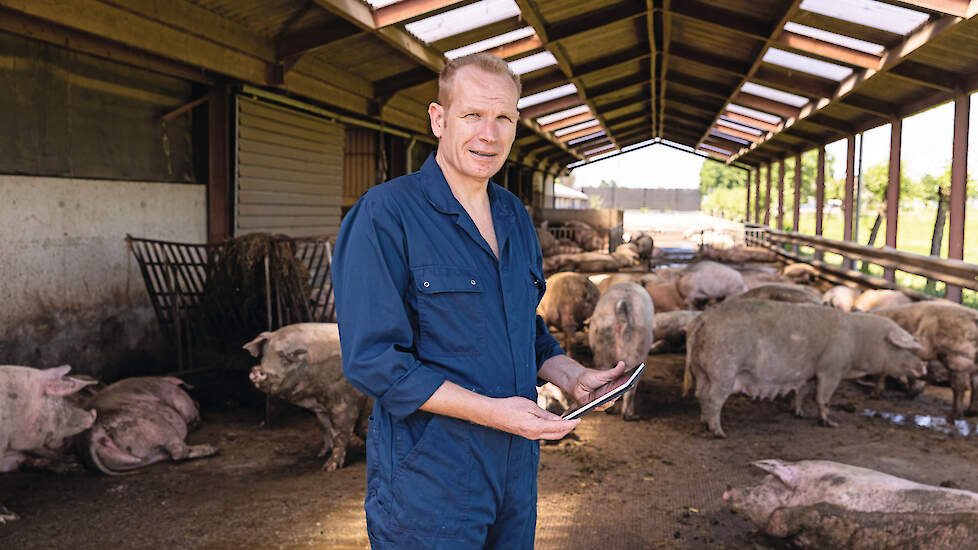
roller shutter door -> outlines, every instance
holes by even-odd
[[[344,126],[292,109],[238,96],[236,103],[236,149],[235,164],[236,184],[234,236],[255,232],[280,233],[295,237],[312,236],[336,236],[339,230],[343,185],[343,153],[345,133]]]

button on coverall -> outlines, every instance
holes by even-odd
[[[345,375],[354,386],[376,399],[367,438],[367,492],[365,502],[368,534],[373,548],[532,548],[535,531],[539,442],[461,420],[418,410],[445,380],[488,397],[520,396],[536,401],[537,370],[546,359],[563,352],[535,311],[545,289],[539,242],[528,214],[516,195],[489,181],[488,191],[499,252],[498,260],[468,214],[454,196],[432,154],[418,172],[391,180],[368,191],[344,217],[333,258],[333,280]]]

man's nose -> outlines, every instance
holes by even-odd
[[[499,133],[494,120],[490,119],[491,120],[483,120],[479,128],[479,133],[478,135],[479,139],[487,143],[492,143],[498,140],[498,135]]]

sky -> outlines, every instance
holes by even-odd
[[[621,187],[678,188],[698,188],[699,174],[704,158],[659,145],[654,145],[581,167],[573,170],[575,187],[598,186],[602,180],[613,180]],[[929,173],[937,176],[943,173],[951,158],[954,103],[948,103],[903,120],[902,153],[903,164],[912,180]],[[887,124],[864,133],[863,168],[889,160],[890,125]],[[971,100],[969,144],[969,174],[976,174],[978,164],[978,94],[972,94]],[[835,159],[833,170],[837,177],[845,173],[846,141],[842,140],[827,146],[827,150]]]

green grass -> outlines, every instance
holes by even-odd
[[[929,208],[905,209],[900,212],[897,235],[897,250],[926,255],[930,253],[936,210],[935,206]],[[978,208],[970,207],[966,210],[964,261],[973,264],[978,264]],[[926,279],[913,274],[897,271],[896,276],[896,284],[938,296],[944,296],[944,287],[943,282],[928,288]],[[843,220],[841,212],[835,211],[823,218],[823,237],[834,240],[843,240]],[[858,239],[861,244],[866,244],[876,215],[864,213],[860,219]],[[802,233],[813,235],[815,224],[814,212],[802,212],[799,225]],[[978,308],[978,293],[968,289],[963,289],[963,302],[967,305]],[[881,246],[885,241],[885,218],[883,220],[874,245]],[[948,221],[945,226],[941,255],[946,258],[948,247]],[[834,254],[826,254],[826,262],[837,264],[841,264],[842,257]],[[870,265],[867,270],[873,275],[882,276],[883,270],[880,266]],[[791,219],[789,213],[785,218],[786,222]],[[812,249],[801,248],[811,254]]]

